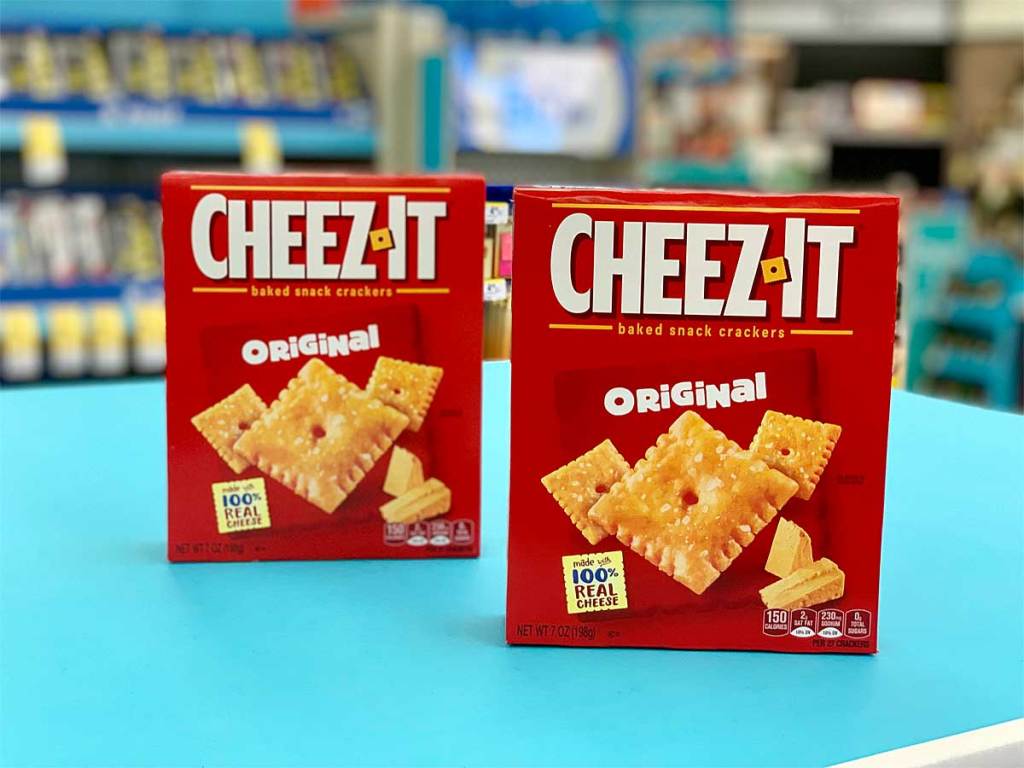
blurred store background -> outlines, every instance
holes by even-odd
[[[483,171],[491,185],[482,288],[487,357],[506,357],[513,280],[511,186],[520,182],[805,190],[882,190],[902,196],[902,296],[895,386],[1001,409],[1021,410],[1021,327],[1024,316],[1024,1],[1007,0],[721,0],[658,2],[618,0],[443,0],[379,3],[338,0],[62,0],[2,0],[0,24],[0,382],[15,383],[159,375],[164,365],[158,176],[167,169],[394,171]]]

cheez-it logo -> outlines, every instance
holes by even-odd
[[[550,254],[550,276],[554,295],[562,307],[571,314],[613,313],[614,279],[621,280],[620,313],[627,315],[668,315],[736,318],[767,318],[768,301],[752,298],[771,225],[758,223],[697,223],[594,220],[589,214],[577,212],[564,217],[554,233]],[[815,314],[818,319],[837,318],[840,264],[843,248],[854,241],[854,226],[807,225],[805,218],[788,217],[784,225],[784,255],[790,278],[782,284],[781,314],[783,318],[802,318],[804,314],[804,270],[809,245],[817,245],[818,273]],[[592,287],[581,290],[574,281],[572,265],[574,250],[584,238],[592,241]],[[731,276],[723,276],[723,262],[709,257],[709,244],[718,242],[740,244],[739,256]],[[725,298],[708,297],[707,284],[724,278],[730,288]],[[666,258],[667,244],[672,241],[685,241],[684,260]],[[667,296],[666,280],[683,277],[683,296]]]
[[[416,279],[436,280],[436,223],[447,215],[447,203],[443,201],[408,201],[404,195],[390,195],[387,199],[387,237],[372,227],[377,203],[371,200],[251,200],[229,199],[219,192],[203,195],[195,206],[191,223],[191,243],[194,260],[201,273],[209,279],[352,280],[371,281],[378,278],[378,265],[364,260],[368,250],[387,251],[385,272],[388,279],[401,281],[409,277],[409,256],[407,252],[407,228],[413,219],[416,227]],[[223,215],[227,221],[227,253],[218,257],[214,252],[211,233],[215,220]],[[328,228],[325,222],[340,217],[352,220],[346,241],[340,244],[338,232]],[[305,254],[305,260],[296,260],[292,254],[296,249]],[[303,226],[295,228],[295,219],[303,219]],[[342,252],[340,260],[331,259],[336,251]]]

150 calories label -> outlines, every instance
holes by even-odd
[[[567,607],[569,614],[620,609],[628,607],[623,559],[620,550],[601,553],[563,556],[562,561]]]
[[[217,521],[218,533],[231,533],[271,527],[271,523],[264,482],[263,478],[249,478],[236,481],[212,484],[212,489]]]

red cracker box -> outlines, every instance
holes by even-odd
[[[516,305],[513,322],[512,443],[507,639],[510,643],[860,653],[876,651],[879,561],[896,294],[898,202],[885,196],[787,196],[659,191],[520,189],[515,193]]]
[[[483,238],[484,182],[474,177],[247,176],[224,174],[170,173],[162,181],[167,314],[168,556],[173,561],[295,559],[465,557],[479,553],[480,440],[482,313],[479,270]]]

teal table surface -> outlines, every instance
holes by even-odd
[[[1022,570],[1024,490],[1024,419],[896,392],[893,399],[880,614],[880,653],[873,657],[803,656],[757,653],[507,647],[503,639],[508,468],[509,365],[485,364],[483,555],[479,560],[310,562],[170,565],[165,560],[164,387],[157,381],[8,389],[0,393],[0,764],[6,766],[581,765],[790,766],[827,764],[1020,717],[1024,708],[1024,574]]]

